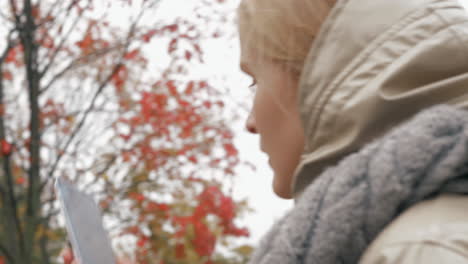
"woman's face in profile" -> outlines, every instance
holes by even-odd
[[[277,63],[259,56],[253,52],[249,52],[244,49],[241,53],[241,69],[246,73],[252,77],[256,85],[255,95],[252,108],[246,123],[247,130],[252,133],[260,134],[260,149],[267,154],[269,158],[269,163],[274,172],[273,187],[274,191],[279,197],[288,199],[291,198],[291,185],[295,169],[299,162],[304,146],[304,136],[300,118],[297,100],[298,78],[286,70]]]

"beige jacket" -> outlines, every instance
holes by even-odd
[[[326,167],[332,165],[349,153],[354,152],[370,141],[381,136],[391,128],[407,119],[420,110],[432,105],[444,103],[468,108],[468,12],[455,0],[339,0],[325,22],[309,54],[301,77],[299,98],[302,118],[307,139],[301,163],[296,172],[292,189],[297,198],[303,190]],[[361,264],[420,263],[468,263],[468,197],[456,196],[443,196],[431,201],[423,202],[408,210],[385,229],[371,245],[363,256]]]
[[[360,264],[416,264],[420,263],[429,264],[437,264],[444,263],[457,264],[468,263],[468,198],[463,196],[453,195],[444,195],[433,200],[422,202],[407,211],[389,225],[368,248],[361,259]]]

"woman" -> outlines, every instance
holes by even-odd
[[[337,264],[341,263],[381,264],[400,263],[468,263],[468,138],[468,113],[461,109],[468,109],[468,16],[465,10],[454,0],[244,0],[238,9],[241,46],[241,68],[253,78],[257,87],[252,111],[247,122],[247,130],[260,135],[261,149],[268,154],[274,173],[273,189],[279,197],[296,199],[294,208],[275,224],[259,245],[251,260],[254,264],[295,263]]]
[[[268,154],[274,173],[273,189],[279,197],[296,199],[294,208],[275,224],[254,253],[251,263],[314,263],[325,264],[348,263],[374,264],[401,263],[468,263],[468,142],[468,104],[468,15],[456,0],[244,0],[238,9],[241,46],[241,68],[253,78],[257,87],[252,111],[247,122],[247,130],[260,135],[262,149]]]

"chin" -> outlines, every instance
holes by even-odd
[[[293,198],[292,195],[292,193],[290,189],[288,184],[281,183],[274,180],[273,183],[273,190],[276,195],[280,198],[284,199],[288,199],[288,200]]]

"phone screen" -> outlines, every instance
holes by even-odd
[[[66,226],[68,232],[75,256],[80,264],[115,264],[115,260],[111,244],[106,232],[103,227],[101,213],[92,197],[80,191],[71,183],[63,178],[59,177],[56,182],[55,187],[58,193],[59,198],[65,218]]]

